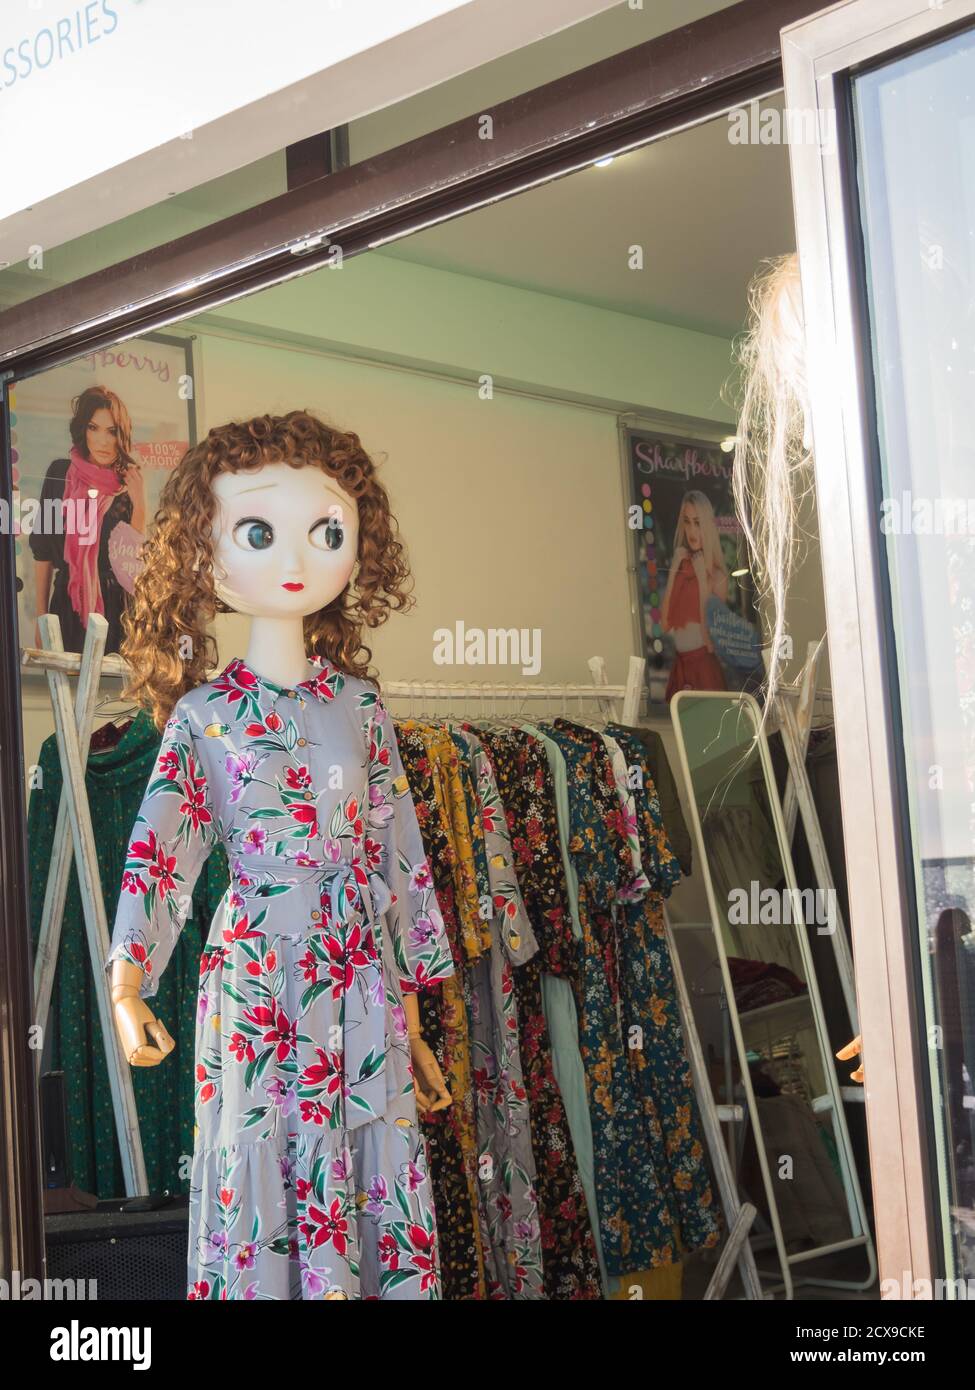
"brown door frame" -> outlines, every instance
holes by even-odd
[[[10,308],[0,315],[0,381],[8,383],[110,343],[190,316],[328,263],[330,246],[339,245],[346,258],[582,168],[599,158],[645,144],[782,87],[780,29],[823,8],[823,0],[742,0],[737,4],[377,156],[294,188],[263,204]],[[0,913],[0,1245],[4,1278],[16,1267],[24,1277],[43,1275],[44,1243],[39,1125],[33,1053],[26,1044],[33,1014],[23,790],[24,778],[18,652],[5,640],[0,659]],[[0,557],[0,617],[5,634],[18,631],[15,548],[6,544]],[[3,408],[2,496],[12,496],[8,415]],[[482,116],[492,117],[493,139],[482,139]]]

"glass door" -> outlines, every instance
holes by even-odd
[[[975,1285],[975,96],[975,5],[962,0],[855,0],[783,32],[787,102],[816,110],[831,139],[791,150],[805,310],[816,479],[822,528],[827,612],[847,855],[876,1203],[882,1293],[896,1297],[964,1297]]]

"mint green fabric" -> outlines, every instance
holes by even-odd
[[[593,1138],[585,1076],[579,1044],[578,1020],[574,995],[569,981],[543,972],[541,978],[543,1007],[551,1039],[553,1068],[562,1097],[594,1236],[604,1293],[608,1296],[613,1286],[605,1265],[601,1243],[594,1174]],[[555,791],[560,847],[571,911],[573,937],[581,941],[582,934],[579,917],[578,876],[568,846],[569,807],[567,774],[565,760],[557,744],[536,726],[522,722],[519,726],[542,743],[552,772]]]

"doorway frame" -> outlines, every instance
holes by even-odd
[[[12,496],[10,422],[5,390],[10,383],[104,346],[157,329],[328,264],[332,246],[340,245],[343,257],[362,253],[651,142],[783,89],[780,28],[821,10],[821,0],[742,0],[727,8],[492,107],[494,139],[480,138],[480,112],[382,154],[303,184],[272,200],[19,304],[0,314],[0,420],[2,496]],[[26,1042],[33,1022],[19,658],[16,644],[7,636],[0,650],[0,743],[7,755],[0,762],[0,996],[0,1073],[4,1098],[0,1115],[0,1276],[43,1277],[45,1269],[39,1116],[33,1054]],[[14,547],[0,547],[0,617],[5,635],[17,632],[17,597]]]
[[[837,138],[792,145],[790,157],[805,323],[817,507],[831,525],[820,528],[842,814],[866,1086],[866,1111],[882,1296],[905,1297],[931,1298],[935,1280],[951,1276],[937,1208],[928,1045],[918,1013],[922,998],[917,914],[893,632],[878,508],[879,453],[867,306],[865,251],[859,219],[850,88],[855,73],[973,24],[975,0],[847,0],[831,9],[784,27],[782,38],[786,104],[816,114],[819,131],[835,131]]]

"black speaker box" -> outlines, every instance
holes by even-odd
[[[175,1197],[158,1211],[126,1212],[124,1198],[101,1202],[91,1211],[46,1216],[47,1278],[97,1281],[91,1293],[99,1301],[185,1301],[187,1289],[188,1197]]]

